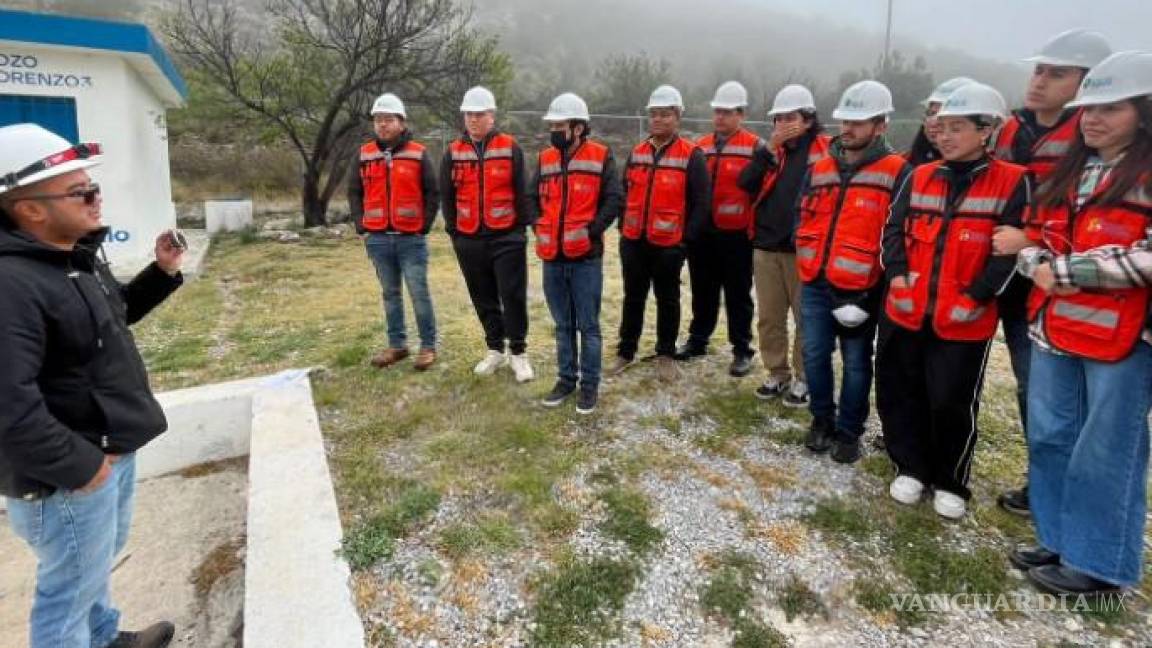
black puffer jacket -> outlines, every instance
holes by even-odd
[[[128,325],[141,319],[183,283],[180,274],[173,278],[152,264],[127,285],[119,284],[96,254],[107,230],[101,231],[69,251],[51,247],[24,233],[0,227],[0,464],[0,494],[12,497],[44,496],[59,488],[74,489],[84,486],[96,475],[105,455],[133,452],[166,430],[167,421],[150,388],[145,368]]]

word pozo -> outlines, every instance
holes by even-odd
[[[19,54],[8,54],[0,53],[0,83],[8,83],[28,86],[77,88],[94,86],[91,76],[39,71],[39,61],[36,56]]]
[[[893,610],[904,612],[918,612],[947,613],[955,611],[1010,612],[1087,612],[1096,611],[1125,612],[1128,593],[1109,596],[1090,597],[1083,595],[1054,595],[1043,593],[1013,592],[1005,594],[977,593],[933,594],[889,594]]]

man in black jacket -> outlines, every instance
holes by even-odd
[[[100,191],[84,170],[98,164],[100,150],[97,144],[70,145],[66,140],[30,123],[0,129],[0,307],[0,491],[7,499],[12,529],[30,545],[38,559],[36,596],[31,615],[31,647],[152,647],[168,645],[175,630],[170,623],[159,623],[142,632],[118,632],[119,613],[111,604],[108,585],[114,558],[124,545],[131,517],[134,486],[134,453],[166,429],[165,415],[151,393],[146,372],[128,325],[141,319],[181,284],[182,245],[171,232],[157,238],[156,261],[127,285],[119,285],[97,253],[108,229],[102,226]]]

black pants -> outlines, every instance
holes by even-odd
[[[876,400],[888,453],[901,474],[913,477],[927,485],[968,498],[972,495],[967,487],[977,435],[977,414],[985,367],[991,342],[965,342],[941,340],[931,330],[907,331],[884,318],[881,322],[876,368]]]
[[[1027,420],[1027,396],[1032,342],[1029,336],[1029,323],[1027,313],[1028,296],[1033,285],[1031,281],[1015,273],[1007,288],[998,298],[998,311],[1016,383],[1016,395],[1022,429],[1026,432]]]
[[[751,292],[753,285],[753,248],[745,232],[704,234],[701,240],[689,246],[687,256],[692,292],[692,319],[689,329],[688,344],[699,349],[705,348],[717,325],[722,293],[727,318],[728,338],[735,356],[753,356],[751,330],[754,308]]]
[[[468,289],[471,300],[484,329],[488,349],[505,352],[505,342],[512,354],[522,354],[526,347],[526,337],[528,332],[526,239],[523,233],[519,232],[490,238],[459,236],[453,237],[453,246]]]
[[[649,290],[654,291],[657,307],[657,339],[655,349],[657,355],[674,355],[680,321],[680,275],[684,262],[684,251],[679,247],[658,247],[645,242],[621,238],[620,251],[624,284],[624,304],[617,351],[618,355],[630,359],[635,356],[643,327],[646,304]]]

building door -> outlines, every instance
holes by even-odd
[[[0,126],[29,122],[38,124],[75,144],[79,141],[75,99],[70,97],[54,97],[11,95],[0,94]]]

